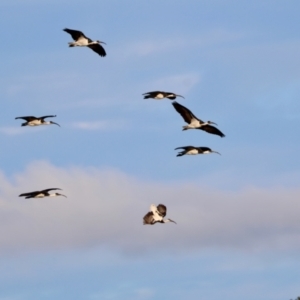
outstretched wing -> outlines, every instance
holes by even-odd
[[[196,147],[192,146],[185,146],[181,147],[178,147],[173,150],[183,149],[188,151],[193,149]]]
[[[43,119],[51,117],[56,117],[56,115],[46,115],[48,116],[43,116],[38,119]]]
[[[74,30],[66,28],[62,30],[70,34],[75,41],[77,41],[80,37],[84,37],[87,38],[83,33],[83,32],[76,30]]]
[[[157,210],[160,215],[164,218],[166,216],[167,210],[166,206],[162,204],[160,204],[157,206]]]
[[[92,44],[87,46],[102,57],[106,56],[106,52],[104,48],[99,44]]]
[[[152,96],[153,96],[157,95],[155,94],[164,93],[160,91],[151,91],[153,92],[148,92],[141,95],[144,95],[148,94]]]
[[[32,116],[24,116],[22,117],[17,117],[14,119],[23,119],[27,121],[28,122],[38,119],[36,117]]]
[[[177,112],[180,114],[186,123],[190,124],[192,120],[193,119],[197,120],[201,123],[202,121],[195,116],[189,109],[180,104],[175,101],[171,103],[172,104]]]
[[[19,195],[19,197],[26,196],[34,196],[40,193],[42,191],[32,191],[34,192],[24,193]]]
[[[197,128],[205,131],[209,133],[217,135],[221,137],[225,137],[225,135],[217,128],[213,126],[209,125],[204,125],[206,126],[203,126],[199,128]]]
[[[41,190],[40,193],[47,193],[52,190],[63,190],[59,188],[51,188],[49,189]]]

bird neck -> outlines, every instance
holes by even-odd
[[[89,45],[98,44],[100,43],[97,41],[93,41],[89,43]]]
[[[202,122],[204,123],[200,124],[200,128],[201,127],[211,124],[208,122]]]

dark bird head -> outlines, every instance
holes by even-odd
[[[60,127],[61,127],[58,123],[51,121],[50,120],[50,124],[54,124],[59,126]]]
[[[217,125],[217,123],[211,121],[207,121],[208,124],[212,124]]]

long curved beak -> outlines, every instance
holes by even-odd
[[[214,125],[218,126],[217,123],[213,122],[210,121],[210,124],[214,124]]]
[[[220,153],[216,151],[211,151],[214,153],[218,153],[216,154],[222,155]]]
[[[51,120],[51,124],[54,124],[59,126],[60,128],[61,126],[59,124],[52,121]]]
[[[106,43],[102,41],[98,41],[101,43],[106,45]]]
[[[59,195],[62,196],[63,196],[67,198],[67,196],[62,194]]]
[[[176,222],[170,219],[169,220],[169,221],[174,223],[177,224]]]
[[[177,97],[181,97],[185,99],[183,96],[179,95],[176,94]]]

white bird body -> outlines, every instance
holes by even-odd
[[[195,149],[193,149],[188,151],[187,150],[186,155],[197,155],[198,153],[199,152]]]
[[[42,124],[41,120],[34,120],[29,122],[28,122],[27,126],[37,126],[42,125]]]
[[[39,198],[50,197],[54,197],[62,195],[63,194],[54,193],[50,194],[50,193],[47,195],[46,195],[42,193],[36,195],[32,198]]]
[[[43,194],[37,194],[37,195],[33,197],[35,198],[44,198],[46,196]]]
[[[159,222],[163,220],[163,216],[161,215],[157,209],[157,208],[153,203],[150,207],[150,210],[153,214],[153,219],[157,222]]]
[[[192,118],[190,124],[183,126],[183,128],[184,130],[189,129],[194,129],[198,128],[197,129],[206,125],[210,125],[206,122],[201,122],[197,119],[196,118]]]
[[[157,94],[154,98],[155,99],[162,99],[166,97],[161,93]]]
[[[82,37],[80,37],[77,41],[73,42],[71,42],[67,43],[71,46],[76,46],[85,47],[89,45],[98,44],[98,42],[96,41],[92,41],[86,38]]]
[[[27,126],[34,126],[45,125],[49,125],[51,124],[50,121],[47,121],[43,122],[40,120],[34,120],[29,122],[28,122]]]

